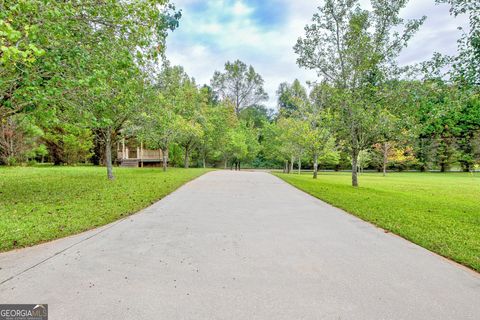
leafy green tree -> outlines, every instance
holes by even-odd
[[[152,94],[151,99],[144,107],[144,112],[137,119],[137,133],[140,139],[145,142],[145,147],[153,149],[161,149],[163,156],[162,163],[163,167],[163,171],[167,171],[169,151],[171,145],[177,140],[180,124],[180,117],[174,112],[173,107],[169,102],[169,100],[156,88],[154,88],[151,93]]]
[[[358,0],[326,0],[313,17],[312,24],[305,27],[305,37],[299,39],[294,49],[299,56],[297,63],[302,67],[316,70],[321,78],[336,89],[335,99],[331,100],[331,107],[335,109],[337,116],[337,130],[348,143],[352,161],[352,186],[358,186],[357,169],[357,160],[360,151],[372,145],[375,139],[375,124],[380,111],[375,97],[377,85],[383,81],[388,75],[388,71],[394,64],[394,60],[423,22],[424,19],[405,21],[399,17],[399,12],[406,5],[407,1],[379,0],[371,0],[372,11],[361,9]]]
[[[273,115],[271,110],[264,106],[260,105],[256,105],[245,108],[241,111],[239,115],[239,119],[247,122],[251,122],[257,128],[263,127],[264,123],[272,120]]]
[[[473,0],[436,0],[436,2],[450,4],[451,8],[451,12],[454,16],[463,15],[468,15],[470,24],[469,26],[469,30],[463,34],[462,38],[458,42],[458,56],[454,57],[454,75],[456,79],[466,85],[479,87],[480,83],[480,12],[480,2]]]
[[[413,106],[412,98],[415,99],[412,88],[412,83],[405,81],[390,81],[381,85],[377,93],[380,111],[376,127],[378,135],[371,155],[373,159],[371,163],[375,162],[377,153],[381,152],[381,158],[378,162],[384,176],[386,176],[389,163],[392,158],[395,151],[402,148],[407,149],[411,147],[411,142],[416,138],[415,124],[416,122],[415,115],[417,111]]]
[[[184,167],[187,168],[190,166],[190,159],[192,151],[199,145],[204,134],[202,123],[204,123],[203,104],[203,98],[196,85],[195,81],[188,76],[183,70],[183,68],[177,66],[172,68],[169,78],[162,84],[171,99],[171,103],[176,113],[179,117],[178,133],[177,142],[183,149],[184,153]]]
[[[228,159],[231,160],[232,166],[235,165],[235,170],[240,170],[242,162],[247,162],[253,160],[257,154],[260,148],[260,145],[258,141],[258,131],[252,125],[242,121],[239,121],[235,126],[229,130],[228,135],[227,146],[226,150],[228,155]]]
[[[37,153],[37,149],[41,155],[44,149],[41,143],[41,137],[43,136],[43,132],[40,127],[37,126],[33,118],[27,115],[21,114],[17,114],[9,117],[1,122],[0,123],[0,163],[8,165],[16,165],[27,160],[30,158],[35,158]]]
[[[303,102],[308,99],[307,92],[298,79],[295,79],[292,84],[285,83],[281,83],[277,91],[279,113],[286,117],[292,116],[293,114],[297,113]]]
[[[45,132],[42,138],[53,161],[57,165],[65,163],[70,165],[87,161],[92,156],[93,142],[93,134],[90,129],[85,127],[76,125],[69,122],[59,122],[56,125],[49,129],[45,129]]]
[[[189,169],[190,163],[190,158],[192,150],[194,149],[201,140],[204,134],[203,128],[198,119],[187,119],[180,117],[179,129],[179,133],[178,144],[182,146],[184,151],[184,167]]]
[[[33,0],[11,1],[0,1],[0,42],[1,46],[0,61],[0,118],[21,112],[29,112],[39,108],[51,115],[57,114],[49,111],[55,109],[62,113],[67,109],[78,110],[78,117],[87,117],[90,129],[97,133],[105,146],[108,178],[113,179],[111,145],[131,113],[125,112],[128,106],[134,108],[136,100],[141,100],[142,85],[146,75],[141,71],[163,54],[165,38],[168,30],[173,30],[178,24],[180,16],[166,0],[124,2],[114,1],[100,3],[93,1],[53,1]]]
[[[198,124],[189,122],[189,118],[191,118],[198,113],[195,109],[198,96],[197,89],[194,83],[180,66],[170,66],[167,61],[164,65],[155,83],[146,93],[144,102],[142,108],[144,111],[135,123],[135,127],[139,128],[139,134],[141,139],[145,141],[147,147],[162,150],[163,158],[163,168],[166,172],[169,152],[174,143],[181,144],[186,143],[186,139],[191,139],[195,129],[198,130]],[[188,165],[188,152],[186,154],[184,165]]]
[[[309,127],[307,122],[297,118],[282,118],[278,119],[276,124],[278,128],[278,134],[280,146],[280,154],[282,155],[285,162],[285,172],[289,173],[293,172],[294,161],[297,160],[299,173],[301,169],[301,162],[306,152],[310,150],[311,146],[309,143]]]
[[[206,167],[208,161],[216,161],[223,160],[225,161],[224,166],[227,167],[227,163],[224,158],[228,135],[229,130],[234,127],[234,126],[237,121],[233,108],[222,103],[219,103],[209,98],[212,94],[203,87],[200,93],[203,98],[202,111],[201,109],[202,118],[200,122],[202,128],[203,134],[200,138],[199,147],[199,151],[203,167]]]
[[[232,63],[228,61],[225,65],[225,71],[222,73],[218,71],[215,72],[211,81],[211,86],[217,94],[222,100],[228,100],[234,104],[236,114],[239,115],[242,110],[248,107],[256,105],[268,99],[268,95],[263,88],[264,82],[263,78],[258,74],[252,66],[247,66],[244,62],[237,60]]]
[[[313,159],[313,165],[314,169],[313,178],[317,180],[319,161],[321,158],[330,157],[335,153],[335,139],[332,133],[333,120],[332,117],[332,109],[330,105],[332,102],[332,96],[335,92],[331,86],[328,83],[324,82],[315,86],[310,94],[310,100],[306,101],[301,107],[299,111],[300,115],[306,121],[308,129],[305,135],[306,145]]]
[[[261,146],[262,148],[262,152],[268,160],[277,164],[280,163],[282,164],[285,172],[285,161],[289,161],[287,156],[286,158],[283,152],[282,137],[282,132],[276,122],[266,122],[262,128],[261,131],[263,138]]]

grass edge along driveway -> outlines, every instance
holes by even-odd
[[[107,181],[105,168],[97,167],[18,167],[10,168],[0,167],[0,252],[32,245],[80,233],[112,222],[137,212],[161,199],[186,183],[209,171],[208,169],[179,169],[171,168],[165,173],[159,168],[146,169],[115,168],[115,181]]]
[[[392,173],[384,177],[380,174],[364,174],[360,176],[360,187],[356,189],[350,186],[350,175],[346,173],[322,173],[316,181],[308,175],[272,173],[288,183],[309,194],[375,225],[396,234],[425,248],[480,272],[480,174],[456,173]]]

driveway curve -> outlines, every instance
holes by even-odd
[[[0,303],[49,303],[50,319],[339,319],[480,319],[480,279],[479,275],[407,241],[377,228],[296,189],[268,173],[216,171],[207,174],[187,184],[164,199],[139,213],[107,226],[78,235],[26,249],[0,254]]]

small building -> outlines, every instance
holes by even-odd
[[[158,167],[163,166],[163,153],[161,149],[157,150],[145,149],[142,142],[138,143],[135,139],[131,139],[127,141],[123,138],[122,142],[117,144],[117,161],[121,167]],[[168,160],[168,154],[166,158]]]

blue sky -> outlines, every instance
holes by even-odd
[[[253,66],[265,78],[265,87],[271,98],[266,105],[274,109],[276,100],[275,92],[279,84],[285,81],[290,82],[297,78],[303,82],[317,79],[315,72],[298,68],[296,64],[296,56],[292,49],[298,37],[303,36],[303,27],[308,24],[321,1],[307,0],[173,0],[177,7],[183,10],[179,28],[167,38],[167,57],[174,64],[182,65],[188,74],[196,79],[198,84],[209,83],[215,70],[222,70],[225,61],[239,59]],[[399,58],[401,64],[415,63],[428,59],[435,51],[453,55],[456,51],[456,41],[461,34],[457,27],[466,24],[466,17],[454,18],[450,16],[446,5],[436,5],[434,0],[411,0],[409,5],[401,12],[404,18],[418,18],[424,15],[428,17],[423,27]],[[361,0],[368,6],[369,0]]]

